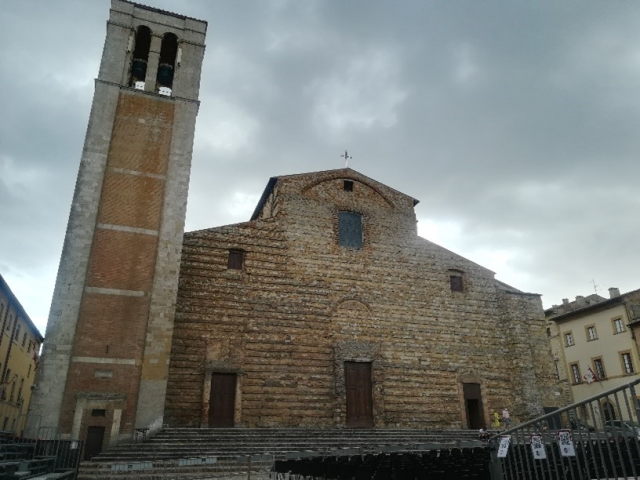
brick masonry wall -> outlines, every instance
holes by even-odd
[[[86,277],[86,290],[80,309],[75,340],[60,424],[65,431],[70,431],[72,426],[76,394],[84,392],[126,395],[120,433],[131,433],[134,427],[135,412],[142,365],[150,297],[154,279],[158,244],[158,228],[161,224],[165,179],[171,138],[174,106],[172,102],[163,102],[139,93],[121,92],[116,112],[97,220]],[[95,371],[112,373],[100,375]]]
[[[550,355],[546,358],[543,311],[538,296],[509,293],[493,278],[493,273],[447,250],[417,236],[413,199],[349,169],[280,178],[257,221],[185,234],[165,415],[165,420],[173,425],[198,425],[207,423],[208,405],[207,376],[212,372],[236,372],[239,378],[236,424],[246,426],[343,426],[346,420],[344,361],[372,361],[374,418],[377,427],[444,428],[466,425],[461,382],[481,382],[485,417],[506,405],[516,406],[522,420],[553,404],[554,398],[542,398],[540,392],[553,386]],[[363,214],[364,247],[359,251],[338,246],[337,213],[343,209]],[[227,270],[228,249],[237,247],[246,251],[243,271]],[[465,292],[450,291],[449,269],[463,271]],[[345,177],[354,180],[353,193],[342,189]]]

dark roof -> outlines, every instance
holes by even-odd
[[[203,20],[192,17],[187,16],[169,11],[141,4],[127,0],[122,0],[123,2],[131,4],[138,8],[153,12],[175,17],[175,18],[186,19],[194,20],[208,25],[208,22]]]
[[[9,303],[13,305],[17,311],[20,317],[23,318],[36,336],[39,342],[42,343],[43,337],[24,309],[19,301],[12,291],[7,283],[4,279],[0,273],[0,290],[4,291],[9,299]]]
[[[274,187],[277,182],[278,177],[271,177],[268,182],[251,217],[251,220],[256,220],[258,217],[266,201],[272,192]]]
[[[553,316],[555,311],[553,307],[544,311],[549,320],[559,321],[593,311],[608,308],[625,302],[630,295],[640,292],[640,289],[634,290],[609,299],[596,294],[593,294],[585,297],[585,301],[590,299],[592,303],[582,306],[578,305],[578,301],[569,302],[569,305],[564,305],[556,306],[555,309],[564,307],[563,310],[568,310]]]
[[[272,192],[279,178],[284,178],[297,176],[314,175],[318,175],[333,172],[337,172],[344,171],[346,175],[349,171],[362,176],[362,177],[369,178],[359,172],[349,168],[342,169],[336,169],[321,171],[287,175],[277,176],[270,178],[256,207],[250,219],[255,221],[258,217],[266,201]],[[413,206],[416,206],[420,201],[409,196],[413,201]],[[390,189],[394,190],[403,195],[408,196],[396,190],[391,187],[385,186]]]

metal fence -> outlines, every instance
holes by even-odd
[[[558,410],[508,430],[491,438],[492,456],[492,480],[623,480],[640,478],[640,404],[637,394],[639,379],[628,384],[605,391],[588,399]]]
[[[84,441],[61,439],[57,428],[39,428],[33,437],[22,437],[16,432],[3,432],[0,441],[0,447],[4,453],[5,458],[30,461],[40,459],[50,459],[50,470],[57,472],[73,472],[72,479],[76,476],[84,451]]]

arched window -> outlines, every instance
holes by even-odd
[[[131,71],[130,86],[138,88],[144,89],[144,82],[146,77],[147,67],[151,41],[151,30],[145,26],[139,26],[136,32],[135,45],[131,67]],[[142,82],[142,86],[138,83],[136,82]]]
[[[176,35],[172,33],[168,33],[163,36],[157,75],[157,86],[161,94],[170,95],[173,82],[175,65],[178,48],[178,39]]]
[[[613,406],[608,400],[604,400],[602,404],[602,413],[605,421],[607,422],[611,422],[615,420],[616,420],[616,415],[615,410]]]

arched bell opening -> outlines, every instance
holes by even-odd
[[[144,84],[146,76],[151,40],[151,30],[145,26],[139,26],[137,29],[135,39],[135,45],[131,67],[130,86],[140,89],[144,89]]]
[[[166,33],[163,38],[161,48],[156,82],[159,93],[166,95],[171,95],[171,91],[173,84],[175,66],[178,49],[178,39],[176,35],[172,33]]]

